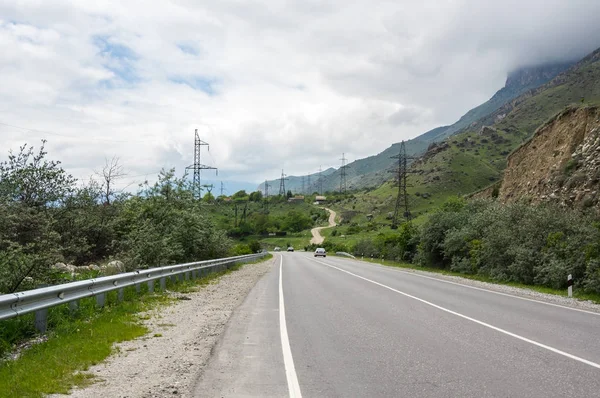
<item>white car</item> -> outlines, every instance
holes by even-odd
[[[314,257],[323,256],[321,257],[326,257],[326,250],[323,248],[317,248],[314,254]]]

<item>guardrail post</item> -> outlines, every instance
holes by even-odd
[[[184,280],[184,273],[180,273],[179,272],[178,277],[179,282],[183,282]]]
[[[154,281],[152,280],[147,282],[148,288],[148,292],[153,293],[154,291]]]
[[[79,306],[79,300],[76,300],[69,302],[69,305],[70,311],[74,312],[78,310]]]
[[[185,274],[185,280],[188,281],[189,281],[190,277],[190,271],[186,271]]]
[[[97,307],[101,308],[104,307],[105,303],[106,295],[105,293],[101,293],[96,296],[96,303]]]
[[[163,291],[167,290],[166,289],[166,279],[167,278],[164,277],[160,278],[160,289]]]
[[[119,288],[118,291],[118,301],[121,302],[124,300],[124,288]]]
[[[141,287],[139,283],[136,283],[135,286],[136,293],[138,293],[139,295],[141,288]]]
[[[176,275],[171,275],[170,278],[172,283],[176,283]]]
[[[35,311],[35,328],[41,333],[45,333],[47,329],[48,308],[44,309],[43,309]]]
[[[191,271],[191,275],[192,279],[196,279],[197,277],[197,271],[198,270],[194,269]]]

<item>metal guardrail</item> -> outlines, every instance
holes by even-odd
[[[337,255],[348,257],[354,259],[355,259],[355,255],[354,257],[352,254],[345,252],[336,252],[336,256]]]
[[[140,270],[109,276],[73,282],[9,294],[0,295],[0,320],[7,319],[32,312],[36,313],[36,327],[40,332],[45,332],[47,327],[47,313],[49,308],[63,304],[70,303],[72,308],[78,308],[78,300],[88,297],[96,297],[97,306],[101,307],[105,305],[106,292],[118,290],[118,300],[122,302],[124,295],[124,288],[134,286],[139,293],[141,283],[147,283],[149,293],[153,292],[156,280],[159,280],[160,289],[165,290],[167,276],[174,282],[178,279],[182,281],[196,278],[210,272],[223,270],[236,263],[252,261],[264,257],[267,253],[254,254],[174,265]]]

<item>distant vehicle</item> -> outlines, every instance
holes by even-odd
[[[276,247],[275,246],[274,251],[280,251],[281,250],[280,247]]]
[[[287,248],[288,253],[289,252],[293,252],[294,250],[294,248],[290,246],[290,247]]]
[[[317,248],[314,254],[314,257],[323,256],[321,257],[326,257],[326,250],[323,248]]]

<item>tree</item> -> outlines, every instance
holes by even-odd
[[[286,196],[288,199],[292,197],[293,195],[291,191],[292,190],[288,190]]]
[[[235,199],[233,200],[240,198],[246,198],[248,195],[245,190],[241,190],[232,195],[232,199]]]
[[[76,180],[61,167],[59,161],[50,161],[46,159],[45,140],[42,140],[42,144],[37,154],[34,153],[34,149],[24,144],[16,155],[11,150],[7,161],[0,163],[0,196],[10,201],[17,201],[31,207],[46,207],[61,200],[73,191]]]
[[[261,201],[263,197],[262,192],[258,191],[257,191],[250,193],[249,200],[252,202],[259,202]]]
[[[215,201],[214,195],[210,192],[207,192],[207,193],[203,195],[202,200],[203,202],[207,203],[211,203]]]
[[[116,181],[126,176],[123,167],[119,162],[119,158],[114,156],[111,160],[105,159],[105,165],[101,172],[95,172],[102,180],[103,200],[105,205],[111,205],[111,198],[115,195],[114,186]]]

